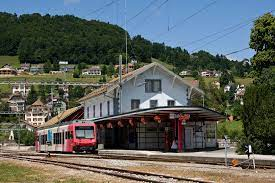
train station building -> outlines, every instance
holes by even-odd
[[[129,149],[170,151],[173,141],[176,142],[178,152],[209,148],[214,148],[217,146],[216,131],[216,125],[219,120],[225,119],[224,116],[212,110],[202,107],[193,106],[191,101],[195,98],[204,96],[204,92],[186,81],[163,66],[158,63],[154,62],[129,73],[123,76],[120,82],[118,77],[111,81],[105,86],[93,91],[79,100],[84,107],[84,119],[88,121],[94,121],[97,125],[97,135],[99,147],[107,149]]]

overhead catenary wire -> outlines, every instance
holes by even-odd
[[[142,9],[136,14],[128,19],[127,22],[128,24],[130,22],[137,17],[147,10],[149,8],[159,0],[152,0],[149,4]]]
[[[121,0],[113,0],[109,2],[104,5],[103,6],[96,9],[86,14],[85,17],[87,17],[88,16],[99,12],[105,8],[109,7],[110,6],[119,1]]]
[[[182,47],[184,47],[189,46],[204,40],[217,35],[224,32],[228,31],[242,25],[247,23],[248,22],[252,22],[256,20],[259,16],[256,17],[252,18],[250,18],[248,19],[239,23],[225,28],[220,30],[220,31],[215,32],[202,37],[196,40],[191,41],[181,46]],[[268,12],[271,13],[275,10],[271,10],[271,11]],[[175,43],[177,44],[180,42]]]
[[[228,31],[235,28],[240,26],[248,22],[250,22],[256,19],[254,18],[247,20],[237,24],[227,27],[221,30],[207,35],[195,40],[189,42],[181,46],[184,47],[189,46],[202,41],[204,40],[212,37],[222,33],[226,31]]]
[[[233,30],[222,35],[213,40],[207,42],[201,46],[196,48],[191,51],[191,53],[192,53],[203,47],[212,43],[225,37],[244,27],[245,27],[254,22],[258,17],[253,19],[252,19],[248,22],[244,24],[240,24],[240,26],[238,26],[234,29]],[[269,13],[273,13],[275,10],[270,10],[272,11],[266,12]]]
[[[250,49],[250,47],[248,47],[235,51],[225,54],[224,56],[226,56],[238,53],[246,50]]]
[[[210,44],[227,36],[242,28],[247,26],[253,22],[249,22],[249,23],[243,25],[236,28],[229,32],[224,34],[213,40],[207,42],[201,46],[198,47],[192,50],[191,53],[195,52],[196,51],[201,48],[205,47],[205,46]]]
[[[149,18],[155,14],[155,12],[162,8],[166,3],[168,3],[169,0],[164,0],[161,4],[156,7],[150,14],[143,18],[142,22],[139,24],[137,24],[133,27],[131,28],[136,30],[138,25],[140,28],[142,24],[143,25]]]
[[[170,32],[177,27],[183,24],[193,17],[197,15],[207,9],[213,5],[217,3],[217,0],[213,0],[215,1],[212,1],[204,6],[200,9],[195,12],[189,16],[185,18],[181,21],[172,26],[169,26],[168,30],[161,33],[157,35],[152,39],[158,38]]]

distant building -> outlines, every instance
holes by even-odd
[[[223,72],[218,71],[214,71],[214,77],[221,77],[222,73]]]
[[[32,64],[30,68],[30,72],[34,74],[40,73],[44,73],[44,64]]]
[[[9,107],[11,111],[16,112],[24,111],[25,109],[25,98],[19,93],[15,94],[14,94],[9,98],[8,103]]]
[[[31,71],[30,70],[30,64],[28,63],[24,63],[20,65],[20,70],[27,72]]]
[[[228,92],[236,90],[235,89],[235,84],[234,83],[230,83],[226,85],[225,85],[224,89],[224,93]]]
[[[51,71],[48,73],[53,74],[64,74],[66,72],[62,71]]]
[[[180,72],[179,75],[182,76],[191,76],[192,74],[192,72],[188,70],[184,70]]]
[[[59,71],[68,72],[73,72],[75,68],[75,65],[60,65],[59,67]]]
[[[229,92],[231,88],[231,84],[230,86],[229,84],[225,86],[224,89],[224,93]]]
[[[206,70],[204,71],[203,71],[199,74],[203,77],[213,77],[214,75],[214,71]]]
[[[27,97],[28,93],[30,92],[31,88],[29,85],[23,84],[16,84],[12,86],[12,94],[20,93],[23,97]]]
[[[131,63],[129,63],[128,66],[128,72],[130,72],[134,70],[134,68],[135,64]],[[122,74],[126,74],[126,68],[125,64],[122,64]],[[119,71],[119,65],[116,65],[114,66],[115,70]]]
[[[67,99],[69,96],[69,86],[67,85],[62,85],[58,87],[59,90],[63,90],[64,93],[63,98],[63,99]]]
[[[35,126],[25,121],[24,120],[21,124],[21,127],[28,130],[29,131],[34,131],[35,130],[37,126]]]
[[[59,65],[68,65],[68,61],[59,61]]]
[[[67,107],[65,102],[60,100],[58,100],[58,101],[54,103],[52,111],[54,115],[57,115],[65,111],[66,111],[66,107]]]
[[[135,64],[134,65],[138,63],[139,62],[135,59],[131,59],[131,64]]]
[[[11,65],[7,64],[1,67],[3,68],[0,68],[0,76],[13,76],[17,75],[17,70],[14,69],[14,67],[13,69]]]
[[[27,106],[25,113],[25,121],[35,126],[39,126],[45,123],[45,121],[47,121],[49,113],[49,111],[46,105],[39,99],[32,104],[33,105]]]
[[[240,104],[243,105],[243,98],[245,94],[245,86],[243,85],[238,85],[235,93],[235,100],[240,100]]]
[[[96,76],[101,75],[101,70],[100,66],[92,66],[92,67],[88,69],[84,69],[82,72],[82,75],[87,75]]]

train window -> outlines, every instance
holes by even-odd
[[[74,128],[76,129],[75,130],[76,138],[83,138],[87,139],[94,138],[94,127],[90,126],[78,126]]]
[[[39,141],[41,145],[45,145],[47,140],[47,135],[40,135],[39,137]]]
[[[66,131],[65,134],[65,139],[72,139],[72,132],[70,131]]]
[[[53,142],[54,140],[54,144],[61,144],[62,143],[61,140],[61,133],[54,133],[54,137],[53,135],[54,139]]]

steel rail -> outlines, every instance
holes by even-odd
[[[223,166],[224,165],[224,161],[207,161],[195,160],[195,159],[191,161],[187,160],[182,160],[171,158],[166,158],[154,157],[148,158],[144,157],[132,156],[116,156],[108,155],[86,154],[67,154],[51,153],[51,157],[58,158],[65,158],[63,159],[70,158],[82,158],[101,159],[122,160],[144,161],[151,162],[167,162],[188,163],[198,164],[213,165],[219,165]],[[0,148],[0,153],[12,153],[21,156],[29,156],[44,157],[48,154],[42,152],[40,153],[31,153],[27,151],[19,151],[5,150]],[[275,169],[275,166],[269,165],[261,165],[257,164],[255,168],[262,169]],[[214,169],[220,169],[220,167],[209,167],[207,168]],[[240,167],[245,168],[246,164],[242,165],[244,166],[234,166],[236,167]]]
[[[19,160],[34,162],[53,165],[60,166],[72,169],[89,171],[108,175],[122,178],[132,180],[147,182],[159,183],[160,182],[166,182],[170,180],[177,181],[186,181],[190,182],[207,183],[213,182],[209,181],[201,180],[196,179],[180,177],[158,174],[144,172],[128,170],[115,168],[97,166],[93,165],[88,165],[76,163],[60,161],[53,160],[47,159],[41,159],[18,156],[10,154],[0,154],[0,157]],[[159,180],[154,180],[154,178],[156,178]],[[161,179],[165,179],[166,180],[161,180]]]

